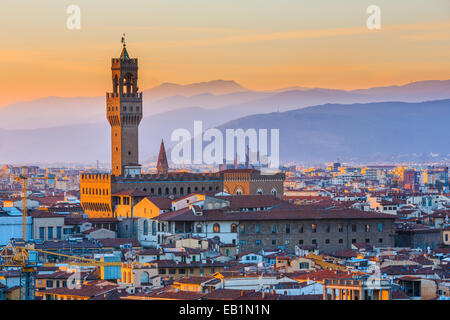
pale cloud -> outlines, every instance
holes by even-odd
[[[214,38],[200,39],[194,39],[171,41],[161,41],[151,42],[151,45],[165,47],[199,47],[206,46],[208,47],[220,45],[232,45],[273,41],[322,38],[333,37],[340,37],[362,35],[369,35],[375,32],[381,33],[387,35],[395,33],[402,37],[413,38],[419,40],[422,38],[409,33],[428,31],[434,31],[439,33],[428,33],[439,39],[445,38],[444,34],[449,34],[450,28],[450,21],[438,21],[440,22],[406,24],[390,25],[382,26],[382,29],[378,31],[368,30],[366,26],[346,28],[320,29],[300,30],[264,33],[240,29],[221,29],[221,32],[233,32],[237,35],[225,36],[218,35]],[[180,32],[184,32],[183,28],[177,28]],[[150,44],[150,42],[139,42],[142,44]],[[213,30],[209,33],[221,33]],[[188,33],[192,31],[188,29],[184,30]],[[425,36],[422,40],[427,40]],[[162,31],[166,29],[161,27]]]

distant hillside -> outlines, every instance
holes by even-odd
[[[450,128],[449,124],[450,114],[450,99],[417,103],[391,102],[346,105],[330,104],[305,108],[288,112],[252,115],[229,122],[218,127],[223,130],[227,128],[257,128],[280,128],[280,158],[285,161],[293,160],[302,161],[330,161],[339,158],[349,160],[375,161],[398,160],[404,161],[429,159],[433,157],[437,157],[450,159]]]
[[[235,113],[225,112],[224,108],[209,110],[198,108],[186,108],[181,111],[171,111],[143,118],[140,128],[140,162],[145,162],[159,151],[159,143],[163,137],[167,147],[171,147],[170,136],[172,131],[178,128],[185,128],[193,133],[193,120],[204,120],[204,130],[210,127],[229,128],[280,128],[280,152],[282,160],[310,161],[330,161],[339,158],[346,160],[377,161],[396,160],[400,161],[433,159],[437,154],[439,158],[450,158],[450,144],[448,140],[450,136],[450,99],[417,103],[389,102],[361,104],[329,104],[278,113],[258,114],[235,119]],[[27,160],[31,162],[60,161],[80,162],[109,161],[110,153],[110,129],[106,119],[100,123],[27,130],[0,130],[0,163]]]
[[[185,85],[166,83],[144,91],[144,117],[186,108],[220,109],[219,118],[233,113],[235,119],[241,117],[257,113],[266,113],[290,110],[327,103],[362,103],[388,101],[420,102],[429,100],[450,99],[450,80],[438,81],[420,81],[401,86],[379,87],[351,91],[316,88],[293,87],[266,91],[252,91],[245,88],[233,81],[216,80],[212,81]],[[29,129],[55,127],[55,126],[89,124],[105,121],[105,96],[98,97],[76,97],[72,98],[50,97],[24,102],[16,103],[6,107],[0,108],[0,128],[7,129]]]

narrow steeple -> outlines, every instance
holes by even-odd
[[[124,33],[121,39],[121,41],[123,45],[123,47],[120,57],[121,60],[129,60],[130,58],[126,48],[125,35]]]
[[[168,173],[168,168],[169,170],[165,149],[164,143],[162,138],[160,149],[160,150],[158,158],[157,167],[157,173],[160,174],[164,174]]]

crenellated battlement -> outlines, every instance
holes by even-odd
[[[111,176],[110,174],[90,173],[82,173],[80,176],[80,182],[83,183],[110,183],[111,181]]]
[[[120,67],[120,65],[131,65],[129,66],[136,65],[136,67],[138,63],[138,59],[136,58],[132,58],[124,60],[123,60],[119,58],[112,58],[112,66],[115,67]]]
[[[222,179],[222,175],[220,172],[214,173],[200,173],[178,172],[170,172],[166,174],[144,174],[137,176],[133,177],[115,176],[112,177],[112,182],[131,181],[137,181],[135,182],[143,181],[147,182],[148,181],[159,181],[163,182],[170,181],[201,181],[214,180],[214,181]]]
[[[119,98],[123,99],[130,98],[138,99],[142,99],[142,92],[132,93],[123,93],[121,94],[117,92],[118,93],[110,92],[106,92],[106,98],[108,99]]]

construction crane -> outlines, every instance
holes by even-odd
[[[43,250],[35,249],[33,244],[29,243],[27,238],[27,230],[28,202],[27,204],[28,182],[29,179],[41,179],[48,180],[54,178],[44,177],[29,177],[26,172],[27,167],[22,167],[22,174],[13,176],[14,180],[22,185],[23,218],[22,227],[22,239],[11,239],[10,243],[0,250],[0,270],[7,268],[20,268],[20,287],[19,295],[21,300],[35,300],[36,267],[41,266],[48,267],[52,267],[56,265],[55,263],[38,263],[38,253],[63,257],[75,260],[68,263],[69,265],[80,266],[121,266],[122,262],[104,262],[86,258],[51,252]]]
[[[53,267],[58,265],[55,263],[40,263],[38,257],[38,253],[63,257],[75,260],[74,261],[63,262],[70,266],[92,266],[97,267],[118,266],[122,266],[122,262],[111,262],[99,261],[92,259],[47,251],[34,248],[34,244],[27,243],[21,239],[12,239],[8,244],[0,250],[0,271],[6,268],[20,268],[19,300],[34,300],[36,291],[35,287],[36,281],[36,267]]]
[[[14,176],[14,180],[22,185],[22,192],[23,214],[23,223],[22,221],[23,226],[22,227],[23,239],[26,243],[27,239],[27,221],[28,211],[27,202],[28,184],[28,180],[31,179],[40,179],[49,180],[54,178],[44,177],[31,177],[27,176],[27,172],[26,171],[27,167],[23,166],[25,167],[22,167],[22,174]]]

